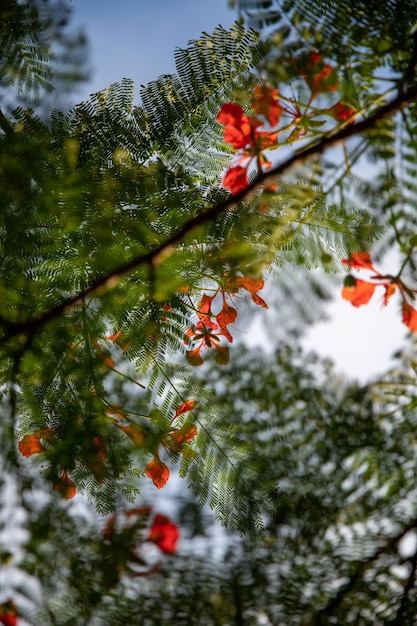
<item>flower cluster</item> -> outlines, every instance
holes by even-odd
[[[75,452],[74,459],[88,467],[92,472],[99,484],[103,482],[106,471],[105,461],[107,457],[105,443],[99,435],[93,435],[89,438],[84,436],[79,449]],[[35,454],[46,453],[61,443],[57,431],[47,427],[24,436],[18,443],[19,450],[23,456],[29,457]],[[186,457],[195,453],[187,446],[197,434],[197,427],[193,424],[188,422],[179,428],[170,427],[162,436],[161,443],[165,450],[170,454],[181,454]],[[146,430],[134,422],[124,423],[128,413],[119,407],[109,407],[107,411],[110,423],[129,437],[137,448],[143,448],[146,444]],[[51,466],[46,471],[46,475],[51,477],[53,484],[53,489],[60,493],[63,498],[70,499],[76,495],[76,488],[66,469],[62,467],[59,474],[55,476]],[[166,483],[170,475],[167,465],[161,461],[158,450],[149,464],[145,467],[145,473],[154,483],[158,488],[162,488]],[[196,406],[196,402],[188,400],[177,406],[172,422],[180,415],[189,412]],[[83,420],[80,416],[76,422],[82,424]]]
[[[318,51],[314,51],[307,56],[301,57],[293,62],[293,66],[304,81],[310,92],[308,101],[302,104],[297,101],[294,95],[290,99],[282,97],[277,90],[265,83],[255,87],[251,100],[251,107],[255,115],[247,115],[239,104],[230,102],[223,104],[216,118],[219,123],[224,124],[224,141],[239,151],[233,165],[226,173],[223,179],[223,186],[235,195],[245,189],[249,183],[248,171],[254,160],[259,174],[263,168],[269,169],[273,163],[264,156],[264,150],[271,150],[278,147],[278,136],[282,136],[285,129],[285,142],[290,143],[306,134],[308,130],[312,131],[323,122],[311,119],[325,114],[340,122],[353,123],[356,111],[340,100],[326,109],[312,109],[311,104],[318,95],[338,90],[339,84],[337,68],[325,62]],[[284,114],[292,120],[289,124],[276,128]],[[266,124],[270,130],[264,129]]]
[[[349,274],[345,280],[345,284],[342,290],[342,297],[356,307],[367,304],[370,300],[378,287],[384,288],[383,300],[383,304],[386,305],[394,293],[398,292],[402,300],[402,321],[408,327],[411,332],[417,332],[417,310],[412,307],[409,300],[414,301],[417,290],[413,290],[406,286],[399,276],[383,275],[375,269],[369,252],[355,252],[347,259],[343,259],[342,262],[352,268],[357,269],[365,269],[373,273],[368,281],[361,280]]]
[[[214,348],[216,352],[215,360],[220,364],[227,364],[229,359],[229,351],[227,347],[220,345],[220,338],[223,337],[232,344],[233,338],[227,326],[235,322],[239,312],[227,301],[242,288],[250,293],[253,301],[264,308],[268,308],[268,304],[256,293],[264,287],[264,280],[260,278],[254,278],[247,276],[233,276],[224,278],[221,286],[217,288],[212,296],[204,293],[197,309],[198,322],[188,329],[185,334],[184,341],[185,345],[198,344],[186,352],[188,362],[192,365],[198,366],[203,364],[203,359],[201,355],[201,350]],[[212,311],[212,306],[214,301],[219,295],[222,300],[222,309],[216,315]]]
[[[197,428],[194,424],[187,422],[180,429],[171,428],[162,436],[161,443],[164,449],[170,454],[177,454],[181,453],[185,458],[196,455],[187,445],[195,438],[198,433]],[[164,487],[170,476],[170,472],[168,466],[160,460],[160,456],[158,451],[156,451],[152,460],[145,468],[145,473],[153,482],[158,489]],[[187,413],[195,408],[197,403],[194,401],[186,401],[176,407],[175,414],[171,421],[171,425],[176,420],[179,415]]]
[[[102,484],[106,474],[106,463],[107,455],[106,446],[102,438],[93,432],[82,416],[78,416],[74,423],[74,427],[80,436],[78,445],[74,448],[74,460],[84,465],[90,469],[99,484]],[[43,453],[48,455],[48,451],[56,449],[60,446],[64,448],[69,445],[62,433],[56,429],[45,427],[23,437],[18,444],[19,452],[26,457]],[[56,474],[52,466],[47,468],[45,473],[53,481],[53,489],[60,493],[63,498],[70,499],[76,495],[76,488],[68,474],[67,468],[62,466],[59,474]]]
[[[278,91],[265,86],[256,88],[252,102],[252,108],[258,115],[247,116],[240,105],[233,103],[227,103],[223,104],[216,118],[218,122],[224,124],[224,143],[229,143],[240,152],[236,159],[234,167],[228,170],[223,180],[223,186],[234,194],[243,190],[248,184],[248,169],[253,159],[256,159],[258,170],[263,166],[270,169],[272,163],[263,155],[263,150],[276,148],[278,144],[278,132],[260,131],[259,127],[265,125],[260,115],[273,127],[278,124],[281,111],[281,107],[278,102]]]

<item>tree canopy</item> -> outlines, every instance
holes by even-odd
[[[0,294],[2,485],[4,500],[2,562],[17,574],[0,597],[0,622],[9,626],[19,623],[72,624],[279,624],[414,624],[417,562],[414,441],[417,310],[416,301],[416,154],[417,46],[414,2],[357,3],[325,2],[239,2],[240,12],[258,31],[238,20],[229,31],[219,27],[175,52],[176,74],[164,75],[139,90],[138,104],[133,83],[125,78],[78,105],[58,108],[72,84],[83,40],[68,33],[66,3],[9,0],[0,7],[0,88],[6,105],[0,113]],[[333,274],[339,282],[341,296],[355,307],[364,306],[379,292],[383,305],[397,306],[410,338],[398,357],[398,367],[367,386],[344,379],[329,362],[303,354],[298,342],[305,326],[316,319]],[[235,344],[256,313],[270,308],[275,324],[266,334],[279,338],[270,357]],[[214,558],[195,559],[197,538],[206,532],[205,512],[195,507],[207,505],[227,530],[229,549]],[[176,468],[184,481],[175,521],[152,508],[149,487],[163,489]],[[12,508],[20,510],[26,538],[7,544]],[[396,249],[399,265],[386,275],[378,269],[383,254]],[[55,91],[60,96],[52,107],[44,94]],[[94,505],[89,515],[81,504],[83,496]],[[184,533],[184,549],[177,554],[179,533]]]

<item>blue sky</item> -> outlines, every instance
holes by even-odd
[[[198,39],[202,31],[212,32],[219,23],[227,29],[237,17],[236,11],[229,9],[227,0],[212,0],[208,2],[200,0],[102,0],[72,0],[73,14],[72,22],[83,27],[90,43],[89,65],[91,69],[91,79],[82,91],[82,97],[106,87],[111,83],[119,81],[124,77],[133,79],[138,88],[163,74],[175,72],[174,53],[176,47],[185,48],[190,39]]]

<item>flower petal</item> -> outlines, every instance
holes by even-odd
[[[278,90],[272,88],[268,85],[259,85],[255,87],[254,93],[251,104],[253,110],[259,115],[263,115],[268,120],[269,124],[273,127],[277,125],[282,111],[282,108],[279,103],[278,98]]]
[[[343,287],[341,295],[344,299],[351,302],[352,306],[358,307],[362,305],[367,304],[371,298],[377,285],[373,283],[369,283],[358,279],[356,279],[350,276],[349,278],[355,280],[353,285],[348,284]]]
[[[349,259],[342,259],[342,263],[349,266],[353,268],[364,268],[376,272],[376,271],[372,263],[371,255],[365,251],[361,251],[359,252],[355,252],[350,255]]]
[[[403,303],[403,323],[408,326],[409,330],[412,332],[417,332],[417,310],[416,310],[404,300]]]
[[[151,461],[145,468],[145,473],[153,482],[158,489],[163,488],[168,480],[170,475],[169,467],[164,463],[160,461],[159,457],[156,453],[154,457]]]
[[[153,521],[148,538],[148,541],[155,543],[163,553],[172,554],[176,551],[176,545],[180,535],[179,529],[170,519],[163,515],[158,514]]]
[[[76,489],[74,484],[65,471],[62,474],[54,484],[53,489],[57,491],[61,494],[64,499],[69,499],[73,498],[76,494]]]
[[[240,166],[236,166],[236,167],[229,169],[226,173],[223,179],[223,184],[224,188],[229,189],[231,193],[236,194],[244,190],[248,186],[249,182],[247,178],[247,169]]]
[[[197,403],[196,401],[192,401],[189,400],[185,401],[176,407],[175,416],[174,414],[174,419],[180,415],[188,412],[194,409]]]

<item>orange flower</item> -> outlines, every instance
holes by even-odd
[[[64,499],[69,499],[73,498],[76,494],[76,489],[74,484],[65,471],[64,470],[62,474],[53,485],[53,489],[57,491],[61,494]]]
[[[18,444],[19,450],[23,456],[30,457],[31,455],[40,453],[45,451],[45,448],[41,442],[41,439],[47,439],[51,437],[52,431],[50,428],[47,428],[36,431],[29,435],[24,436],[22,440]]]
[[[120,425],[116,423],[114,425],[120,430],[124,432],[133,442],[139,448],[143,447],[145,439],[145,433],[143,429],[138,425],[133,423],[125,426]]]
[[[202,320],[186,331],[184,342],[187,344],[199,341],[199,345],[194,349],[187,351],[186,356],[187,360],[191,365],[198,366],[203,364],[203,360],[200,353],[202,349],[209,348],[214,348],[217,352],[215,359],[220,364],[228,364],[229,356],[228,348],[219,345],[220,337],[224,335],[231,343],[233,339],[227,329],[220,328],[218,324],[207,318],[205,321]]]
[[[269,85],[265,84],[256,86],[252,97],[251,104],[253,110],[259,115],[263,115],[272,127],[277,126],[282,110],[278,100],[278,90],[272,89]]]
[[[417,310],[416,310],[404,300],[403,303],[403,312],[402,319],[404,324],[408,326],[409,330],[414,333],[417,332]]]
[[[345,282],[345,286],[342,290],[342,297],[346,300],[350,301],[353,306],[358,307],[368,303],[372,296],[377,285],[373,283],[368,283],[368,282],[353,278],[352,276],[348,276]]]
[[[223,332],[224,336],[232,343],[233,339],[228,330],[226,325],[232,324],[236,320],[237,314],[237,310],[226,303],[224,293],[223,296],[223,307],[216,317],[218,323]]]
[[[236,282],[238,287],[241,287],[248,291],[251,295],[252,299],[256,304],[261,306],[266,309],[269,308],[265,301],[256,293],[260,290],[264,288],[264,280],[260,278],[259,279],[246,276],[242,277],[238,277]]]
[[[114,333],[113,334],[106,337],[105,338],[106,340],[111,341],[117,344],[124,351],[125,351],[129,348],[129,344],[125,343],[124,333],[119,329]],[[114,365],[110,367],[114,367]]]
[[[353,268],[363,268],[368,269],[377,273],[372,263],[371,255],[365,251],[355,252],[350,255],[349,259],[342,259],[342,263],[349,266]]]
[[[168,554],[173,554],[176,550],[176,545],[180,535],[178,527],[165,516],[160,514],[156,515],[149,532],[148,541],[155,543],[161,551]]]
[[[180,415],[188,412],[194,409],[197,403],[196,401],[192,401],[188,400],[177,406],[176,409],[175,414],[173,419],[174,419]]]
[[[165,463],[161,462],[158,454],[155,454],[154,457],[149,464],[145,467],[145,473],[153,482],[158,489],[163,488],[168,480],[170,475],[169,469]]]
[[[384,306],[386,306],[387,305],[389,300],[396,290],[398,285],[396,283],[390,282],[392,283],[384,283],[383,286],[385,287],[384,302]]]
[[[191,423],[186,423],[179,429],[173,430],[162,438],[162,443],[166,449],[167,447],[171,452],[176,453],[180,453],[184,445],[190,442],[198,433],[197,427]]]

